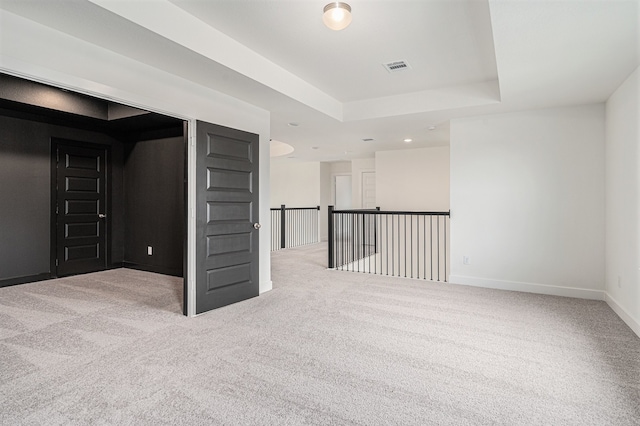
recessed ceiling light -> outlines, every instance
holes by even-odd
[[[362,141],[367,142],[374,141],[374,139],[372,138],[363,138]]]
[[[432,126],[434,125],[430,126],[429,125],[428,130],[429,130],[431,131],[436,129],[436,126]]]
[[[316,150],[320,148],[316,146],[315,146],[310,149]]]
[[[407,143],[411,143],[412,141],[412,139],[411,138],[408,138],[404,139],[404,142]]]
[[[293,127],[298,127],[299,125],[299,123],[295,122],[292,122],[288,123],[288,126]]]

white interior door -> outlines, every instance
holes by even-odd
[[[362,172],[362,177],[361,181],[362,189],[361,187],[362,201],[362,208],[367,209],[374,209],[376,206],[376,183],[375,172],[370,171],[368,172]]]
[[[347,210],[352,208],[352,179],[350,175],[340,175],[335,177],[335,210]]]

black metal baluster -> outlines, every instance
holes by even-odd
[[[432,221],[433,217],[432,215],[429,216],[430,220],[430,271],[431,281],[433,281],[433,225]]]
[[[374,238],[373,236],[374,244],[374,248],[375,246],[375,233],[376,225],[375,221],[379,220],[377,215],[370,216],[372,215],[369,216],[369,221],[367,231],[367,235],[371,236],[371,231],[372,231],[371,227],[373,226]],[[376,257],[375,251],[371,255],[371,241],[369,241],[369,249],[367,250],[369,254],[369,273],[371,273],[371,258],[373,255],[373,266],[375,269],[376,265],[376,260],[375,255]],[[373,224],[372,226],[372,222],[373,220]],[[375,275],[375,270],[374,273]]]
[[[401,217],[402,216],[398,215],[398,242],[398,277],[402,276],[401,275],[401,271],[400,269],[401,263],[401,242],[400,238],[401,234],[400,228],[401,230]]]
[[[386,221],[385,228],[386,235],[385,242],[385,247],[386,267],[386,274],[388,277],[389,267],[389,252],[390,254],[389,245],[389,215],[385,213],[385,223]]]
[[[368,269],[370,274],[371,272],[371,260],[372,256],[375,256],[375,251],[372,255],[371,242],[371,234],[370,229],[373,222],[373,229],[375,229],[375,221],[378,217],[375,215],[370,215],[372,214],[368,215],[368,225],[367,231],[369,238],[367,249],[367,252],[369,261],[369,265]],[[374,241],[373,242],[375,248],[375,235],[374,237]],[[375,257],[374,258],[374,269],[375,267]]]
[[[427,237],[426,230],[426,221],[427,215],[423,216],[423,249],[424,269],[424,277],[425,281],[427,276],[426,271],[426,235]]]
[[[414,216],[412,214],[410,217],[410,223],[411,227],[410,234],[411,232],[410,243],[411,258],[410,262],[411,274],[411,278],[413,278],[413,220]]]
[[[406,223],[407,215],[403,215],[404,223],[403,234],[402,232],[404,247],[404,276],[406,279],[407,275],[407,270],[406,272],[407,266],[407,244],[406,231]]]
[[[338,225],[336,228],[336,236],[337,254],[338,258],[336,264],[337,267],[342,265],[342,258],[343,254],[342,239],[341,241],[342,235],[342,214],[338,213],[339,214],[335,214]]]
[[[340,251],[340,257],[339,264],[341,267],[341,271],[343,266],[344,258],[344,244],[343,237],[344,239],[343,229],[344,225],[343,214],[339,213],[338,216],[340,222],[340,226],[338,236],[337,236],[340,248],[339,253]]]
[[[392,274],[390,275],[395,276],[395,227],[394,223],[395,219],[395,215],[391,215],[392,228],[391,232],[392,236],[392,258],[391,260]]]
[[[416,256],[417,270],[417,274],[416,278],[420,280],[420,252],[419,247],[420,247],[419,243],[420,237],[420,219],[422,215],[416,217],[416,239],[417,237],[416,244],[417,253]]]
[[[334,213],[334,215],[336,222],[335,231],[336,229],[336,237],[335,235],[336,241],[336,267],[338,267],[340,262],[339,258],[341,250],[341,243],[339,237],[339,233],[341,232],[339,226],[341,226],[340,219],[340,214]]]
[[[281,242],[281,248],[285,248],[286,246],[286,241],[285,230],[286,225],[285,208],[285,204],[281,205],[280,214],[280,218],[281,222],[280,224],[280,228],[281,236],[280,234]]]
[[[440,281],[440,220],[438,216],[437,225],[437,233],[438,249],[437,253],[438,269],[438,281]]]
[[[444,282],[447,282],[447,231],[446,233],[447,227],[447,217],[443,215],[444,223]]]
[[[340,215],[342,216],[344,232],[342,236],[343,252],[343,265],[348,265],[349,260],[348,258],[349,254],[347,250],[348,249],[348,245],[347,243],[349,239],[348,230],[348,215],[344,213]],[[348,271],[348,266],[347,268]]]
[[[361,248],[361,240],[359,219],[358,221],[359,216],[358,214],[354,214],[354,226],[358,226],[356,227],[358,228],[354,229],[355,237],[356,257],[357,267],[357,272],[360,272],[360,262],[359,262],[362,257]],[[356,266],[354,263],[354,271]]]
[[[347,241],[348,259],[347,268],[348,272],[352,266],[354,256],[353,233],[353,221],[354,219],[353,214],[347,214],[349,231],[348,232],[349,238]]]

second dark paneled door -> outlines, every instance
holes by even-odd
[[[82,146],[58,141],[56,153],[56,201],[55,205],[56,231],[56,275],[61,276],[91,272],[106,269],[106,200],[106,174],[106,149],[96,146]]]

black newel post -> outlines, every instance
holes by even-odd
[[[374,218],[375,222],[374,223],[374,254],[378,254],[378,238],[377,231],[378,217],[377,214]],[[380,211],[380,207],[376,207],[377,212],[378,211]]]
[[[330,205],[328,208],[328,268],[332,270],[335,266],[334,261],[334,221],[333,214],[334,206]]]
[[[280,209],[281,223],[280,222],[281,233],[280,248],[284,249],[286,245],[286,217],[285,213],[286,209],[285,205],[283,204]]]

